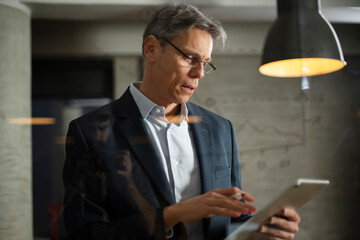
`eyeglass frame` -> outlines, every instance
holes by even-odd
[[[176,50],[180,53],[187,59],[191,60],[195,58],[197,58],[200,60],[196,62],[196,65],[191,65],[193,64],[189,63],[190,66],[194,68],[199,66],[202,62],[203,66],[203,72],[205,73],[209,73],[216,70],[216,66],[212,63],[208,61],[204,61],[199,59],[198,57],[194,56],[190,56],[186,54],[171,42],[167,39],[163,37],[155,37],[158,39],[162,39],[166,41],[169,44]],[[205,71],[205,68],[207,65],[211,67],[209,71]]]

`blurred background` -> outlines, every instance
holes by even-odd
[[[332,24],[340,41],[347,66],[339,71],[324,75],[299,78],[278,78],[261,75],[258,70],[266,36],[277,15],[275,0],[183,0],[195,5],[204,13],[222,22],[229,38],[225,46],[215,45],[212,58],[217,70],[204,77],[191,101],[231,120],[235,128],[241,162],[244,190],[255,196],[258,210],[298,178],[311,178],[330,179],[331,185],[299,210],[302,220],[296,240],[321,240],[360,239],[360,234],[357,228],[360,224],[360,106],[360,0],[321,0],[322,13]],[[62,223],[62,200],[63,196],[62,171],[66,133],[69,121],[120,96],[132,81],[141,81],[144,62],[141,54],[142,34],[147,20],[156,7],[170,1],[158,0],[0,0],[0,195],[0,239],[38,239],[66,239]]]

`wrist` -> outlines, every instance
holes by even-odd
[[[165,229],[166,232],[170,231],[179,221],[177,215],[178,217],[176,210],[175,204],[164,208],[163,213],[163,217]]]

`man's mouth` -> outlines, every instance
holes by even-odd
[[[190,94],[191,94],[195,91],[196,87],[195,87],[188,85],[182,85],[181,88],[186,92]]]

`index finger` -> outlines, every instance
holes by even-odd
[[[241,199],[246,201],[251,202],[255,201],[255,198],[251,195],[240,189],[236,187],[231,187],[233,188],[215,189],[214,191],[219,194],[230,197],[235,197],[238,201],[239,199],[240,201],[239,196],[241,196]]]

